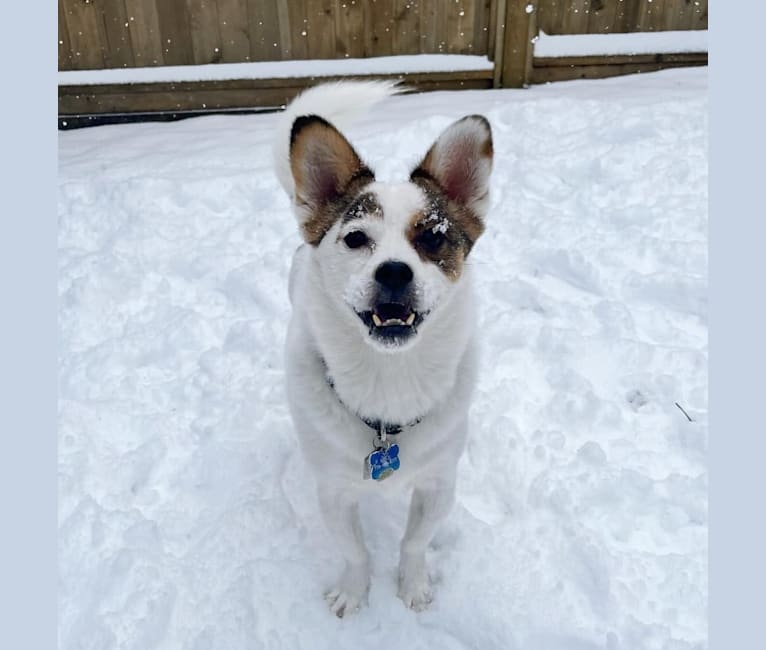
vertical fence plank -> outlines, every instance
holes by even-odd
[[[695,6],[693,0],[665,0],[664,9],[663,25],[662,29],[667,30],[685,30],[690,28],[691,24],[690,18],[691,8]]]
[[[619,0],[590,0],[590,10],[588,17],[587,29],[588,33],[609,33],[613,32],[616,21],[618,5],[620,4]]]
[[[475,0],[464,0],[449,7],[449,10],[445,12],[449,18],[447,39],[448,45],[447,49],[448,53],[465,54],[471,53],[474,30],[475,6]]]
[[[249,26],[246,0],[216,0],[219,19],[219,24],[222,46],[221,62],[242,62],[250,60]],[[272,42],[272,47],[278,50],[278,45],[274,46]]]
[[[393,0],[370,0],[366,4],[367,17],[366,24],[368,30],[367,51],[367,56],[389,56],[393,51],[393,35],[392,31],[393,17]]]
[[[276,4],[281,48],[281,58],[285,60],[292,59],[293,38],[290,26],[289,10],[288,5],[288,0],[277,0]]]
[[[314,59],[330,59],[336,57],[335,38],[335,18],[333,12],[333,4],[331,0],[307,0],[306,9],[308,40],[308,57]]]
[[[100,10],[93,0],[88,1],[80,0],[63,0],[64,16],[68,31],[72,56],[72,69],[104,69],[104,42],[102,38],[102,31]]]
[[[478,55],[490,55],[490,50],[489,43],[491,12],[492,0],[475,0],[475,15],[474,20],[471,53]]]
[[[215,0],[186,0],[188,7],[193,59],[196,64],[218,63],[222,58],[222,45],[219,27],[219,19]]]
[[[566,9],[569,5],[569,0],[545,0],[540,3],[539,14],[537,18],[539,27],[541,30],[550,35],[563,33],[563,23]]]
[[[166,65],[185,65],[192,64],[194,60],[192,46],[188,9],[185,2],[174,2],[158,1],[156,5],[160,29],[164,60]]]
[[[420,41],[420,53],[432,53],[437,51],[437,12],[438,0],[420,0],[420,24],[421,28]]]
[[[284,42],[283,33],[280,27],[279,12],[276,0],[247,0],[247,8],[249,39],[250,48],[249,52],[250,60],[255,61],[268,61],[281,60],[289,49],[289,44]],[[278,44],[275,48],[274,42]]]
[[[708,0],[696,0],[693,2],[694,8],[693,12],[692,25],[692,29],[708,29]]]
[[[504,35],[507,10],[507,0],[496,0],[495,16],[494,21],[495,44],[493,55],[494,66],[493,77],[493,87],[497,88],[502,87],[502,82],[503,64],[505,40]]]
[[[501,81],[502,87],[522,87],[528,83],[531,75],[533,47],[531,40],[537,31],[536,12],[538,2],[534,0],[506,0],[505,27],[503,34],[504,43],[502,60]],[[532,11],[527,11],[528,4],[532,6]]]
[[[420,45],[419,41],[420,29],[420,9],[418,0],[396,0],[394,4],[393,43],[393,52],[398,55],[418,54]]]
[[[495,56],[496,42],[495,38],[496,26],[496,20],[498,5],[498,0],[491,0],[488,11],[486,24],[487,26],[487,53],[488,57],[491,61],[495,61]]]
[[[164,65],[164,57],[158,13],[155,0],[125,0],[132,45],[134,50],[134,59],[136,67]]]
[[[335,14],[337,51],[340,58],[363,58],[365,53],[364,38],[364,19],[363,0],[336,0]]]
[[[572,0],[568,4],[563,13],[563,18],[562,25],[563,33],[570,34],[582,34],[587,32],[588,21],[590,9],[590,0]]]
[[[58,70],[67,70],[72,69],[72,56],[71,45],[65,17],[65,9],[62,0],[58,0]]]
[[[104,61],[107,68],[133,67],[135,64],[127,14],[124,0],[101,0],[101,18],[103,25],[105,39]]]
[[[305,0],[289,0],[288,5],[289,26],[292,45],[292,50],[291,59],[300,60],[304,60],[308,58],[308,39],[306,9]]]

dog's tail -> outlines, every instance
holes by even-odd
[[[289,196],[293,198],[294,188],[289,159],[290,135],[294,121],[298,117],[306,115],[316,115],[333,124],[336,128],[343,129],[382,100],[403,90],[396,82],[386,81],[342,81],[318,85],[305,91],[290,103],[280,117],[273,146],[273,152],[276,173],[280,183]]]

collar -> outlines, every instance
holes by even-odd
[[[352,413],[366,425],[378,434],[384,434],[384,436],[395,436],[401,433],[404,427],[412,427],[420,423],[424,419],[425,415],[419,417],[411,421],[402,424],[398,423],[385,422],[379,419],[372,420],[363,416],[345,404],[335,389],[334,382],[329,372],[329,369],[323,357],[319,356],[320,360],[325,370],[325,378],[328,385],[331,389],[342,406]]]

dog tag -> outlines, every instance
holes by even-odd
[[[387,478],[400,468],[400,461],[398,456],[399,448],[397,444],[390,444],[376,449],[365,458],[365,464],[363,476],[364,479],[372,479],[377,481],[381,481]]]

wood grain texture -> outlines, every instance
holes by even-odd
[[[58,70],[68,70],[72,69],[72,55],[71,44],[69,38],[69,34],[66,22],[64,5],[62,0],[58,0]]]
[[[189,21],[192,44],[193,57],[195,64],[219,63],[223,56],[220,30],[218,28],[219,20],[216,0],[186,0],[189,12]]]
[[[222,56],[221,61],[228,63],[250,61],[249,19],[246,0],[216,0],[222,46]],[[272,42],[273,49],[278,49],[278,45],[274,46]]]
[[[335,15],[336,51],[339,58],[362,58],[365,54],[364,19],[363,3],[359,0],[346,0],[341,2],[336,0]]]
[[[158,12],[155,0],[125,0],[132,45],[134,49],[134,60],[136,67],[164,65],[164,56]]]
[[[103,24],[104,44],[104,65],[108,68],[135,67],[134,52],[129,27],[128,17],[124,0],[101,0],[101,19]]]
[[[104,58],[105,36],[102,36],[103,28],[100,9],[93,0],[86,2],[82,0],[62,0],[64,19],[68,32],[71,51],[71,69],[102,69],[104,65]]]
[[[312,59],[336,59],[334,6],[332,0],[306,0],[306,7],[308,51],[308,57]]]
[[[193,64],[194,60],[188,8],[185,2],[166,2],[158,1],[156,5],[160,30],[164,61],[166,65],[186,65]]]

